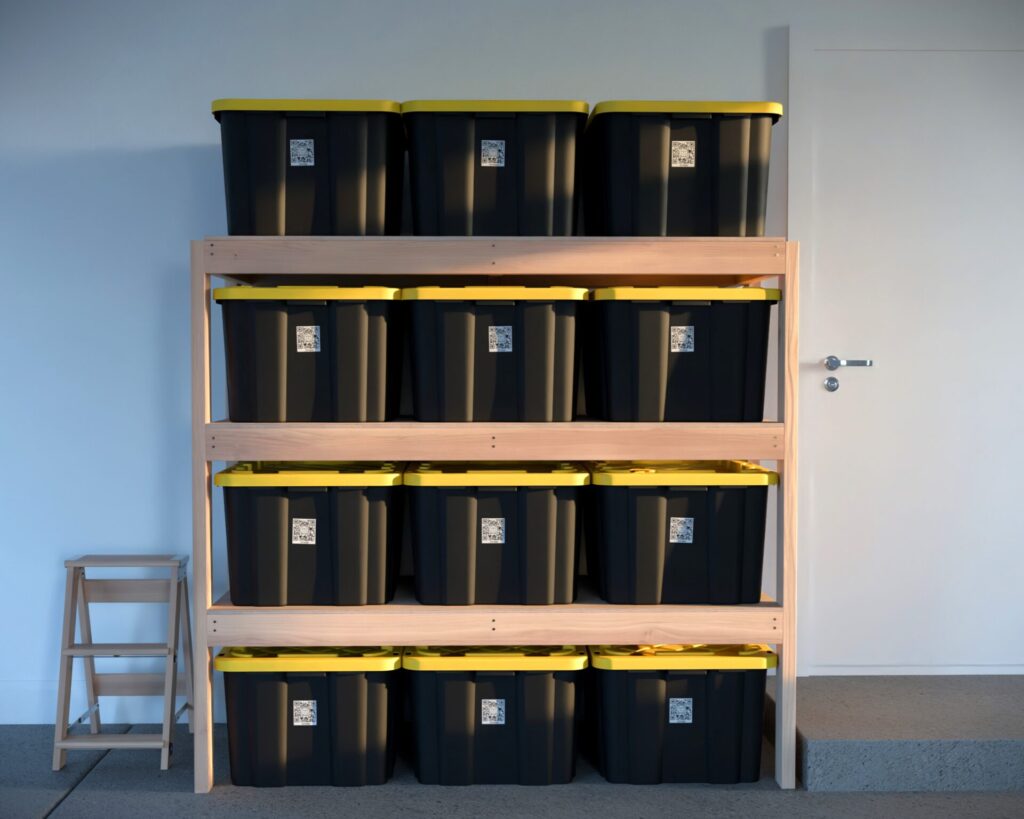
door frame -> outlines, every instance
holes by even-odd
[[[979,52],[1024,51],[1023,45],[1013,32],[960,31],[953,27],[925,27],[913,33],[854,27],[847,30],[826,30],[811,24],[795,22],[789,27],[789,62],[788,95],[785,114],[787,121],[787,238],[800,242],[801,268],[799,282],[801,304],[806,307],[813,305],[817,276],[817,258],[814,195],[815,186],[814,163],[804,159],[815,155],[815,99],[820,90],[815,64],[815,54],[824,51],[883,51],[887,52],[964,51]],[[801,547],[797,573],[797,605],[804,614],[797,622],[798,642],[801,648],[798,658],[797,676],[838,673],[816,665],[818,653],[813,624],[813,600],[818,592],[812,579],[817,547],[810,522],[815,511],[811,488],[814,484],[812,452],[805,448],[797,463],[802,479],[799,486],[797,534]],[[814,422],[803,409],[805,392],[827,375],[820,361],[810,359],[807,354],[823,354],[804,343],[805,357],[799,362],[796,389],[802,423]],[[802,337],[809,342],[810,310],[801,311],[800,329]],[[903,672],[890,670],[881,673],[952,673],[947,667]],[[806,372],[820,373],[821,379],[807,382],[802,376]],[[980,666],[962,673],[991,673]],[[880,673],[866,668],[862,673]]]

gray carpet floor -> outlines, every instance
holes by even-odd
[[[50,771],[52,726],[0,726],[0,817],[101,817],[105,819],[175,817],[357,817],[445,817],[449,819],[476,817],[628,817],[636,819],[659,817],[851,817],[1001,817],[1016,819],[1024,815],[1024,793],[820,793],[778,790],[769,773],[772,762],[771,745],[765,745],[764,776],[757,784],[734,786],[677,785],[629,786],[607,784],[590,766],[582,765],[572,785],[548,787],[484,786],[457,788],[419,785],[409,767],[400,762],[395,778],[386,786],[348,789],[322,788],[253,789],[232,787],[229,782],[224,727],[217,726],[215,770],[217,785],[210,795],[193,795],[192,740],[183,725],[177,731],[172,769],[161,773],[157,751],[69,752],[67,769],[56,774]],[[151,732],[154,726],[141,726],[132,730]]]

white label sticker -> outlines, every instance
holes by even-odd
[[[505,167],[505,140],[481,140],[481,167]]]
[[[293,545],[316,545],[316,519],[292,518],[292,524],[291,541]]]
[[[481,542],[484,544],[505,544],[505,518],[481,518]]]
[[[668,720],[670,724],[692,724],[693,720],[693,702],[692,698],[669,698],[669,718]]]
[[[314,139],[293,139],[289,141],[290,155],[290,166],[312,166],[315,164],[314,159]]]
[[[685,353],[694,352],[695,346],[695,339],[694,326],[670,326],[670,352],[675,353]]]
[[[670,517],[669,542],[673,544],[693,544],[693,538],[694,518],[690,517]]]
[[[481,725],[505,725],[505,699],[481,699]]]
[[[512,326],[488,326],[488,347],[490,353],[513,352]]]
[[[696,164],[696,144],[694,140],[671,140],[671,168],[694,168]]]
[[[321,348],[320,337],[320,326],[296,326],[296,351],[300,353],[316,352],[320,352]]]
[[[293,700],[293,726],[317,726],[317,700]]]

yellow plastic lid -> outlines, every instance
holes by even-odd
[[[641,287],[623,286],[617,287],[600,288],[593,291],[591,297],[595,300],[662,301],[778,301],[781,297],[781,290],[750,287]]]
[[[654,462],[605,462],[594,464],[592,468],[592,484],[602,486],[765,486],[778,484],[778,473],[762,466],[746,461],[733,460],[729,461],[676,461]]]
[[[406,648],[402,660],[403,668],[414,671],[561,671],[580,670],[587,666],[588,656],[585,648],[570,646],[515,647],[489,647],[424,647]]]
[[[599,102],[593,109],[592,116],[611,113],[644,114],[709,114],[732,115],[771,115],[774,122],[783,116],[783,107],[781,103],[768,101],[667,101],[645,100],[615,100]]]
[[[476,462],[470,463],[444,462],[410,464],[404,473],[403,482],[406,486],[427,487],[461,487],[465,486],[488,487],[521,486],[582,486],[590,483],[590,474],[584,466],[567,463],[498,463]]]
[[[590,109],[587,102],[576,100],[414,100],[401,103],[402,114],[424,113],[573,113],[586,115]]]
[[[216,474],[214,479],[215,485],[225,487],[282,487],[393,486],[402,484],[402,469],[393,463],[317,462],[247,462],[237,464]]]
[[[375,286],[353,287],[318,286],[253,286],[244,285],[213,289],[213,296],[216,301],[345,301],[383,301],[398,300],[400,292],[397,288]]]
[[[757,670],[777,667],[777,656],[766,645],[713,645],[693,644],[695,645],[591,646],[590,651],[591,666],[599,669],[620,671],[641,670]]]
[[[390,647],[366,647],[267,648],[225,647],[215,659],[214,666],[216,670],[228,672],[347,672],[392,671],[401,667],[402,649]]]
[[[355,100],[303,99],[265,99],[223,98],[215,100],[211,103],[211,110],[214,116],[223,111],[267,111],[288,113],[293,112],[342,112],[365,113],[401,113],[401,107],[398,102],[390,100]]]
[[[462,287],[425,286],[402,289],[401,300],[468,301],[577,301],[586,299],[588,289],[562,286],[539,287],[535,286],[468,286]]]

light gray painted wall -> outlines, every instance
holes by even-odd
[[[187,267],[189,239],[225,232],[219,134],[208,105],[216,97],[475,97],[769,99],[787,102],[788,26],[860,33],[868,47],[889,47],[927,40],[932,47],[972,40],[988,48],[1020,38],[1023,22],[1019,2],[734,2],[571,0],[460,0],[355,2],[235,0],[47,2],[18,3],[0,2],[0,272],[5,309],[0,329],[0,509],[3,521],[4,589],[0,597],[0,723],[52,721],[63,587],[62,560],[85,551],[190,551]],[[98,616],[93,629],[106,640],[138,638],[162,625],[153,612],[121,609]],[[775,129],[768,232],[786,231],[786,120]],[[117,702],[103,708],[107,720],[157,718],[155,704]]]

